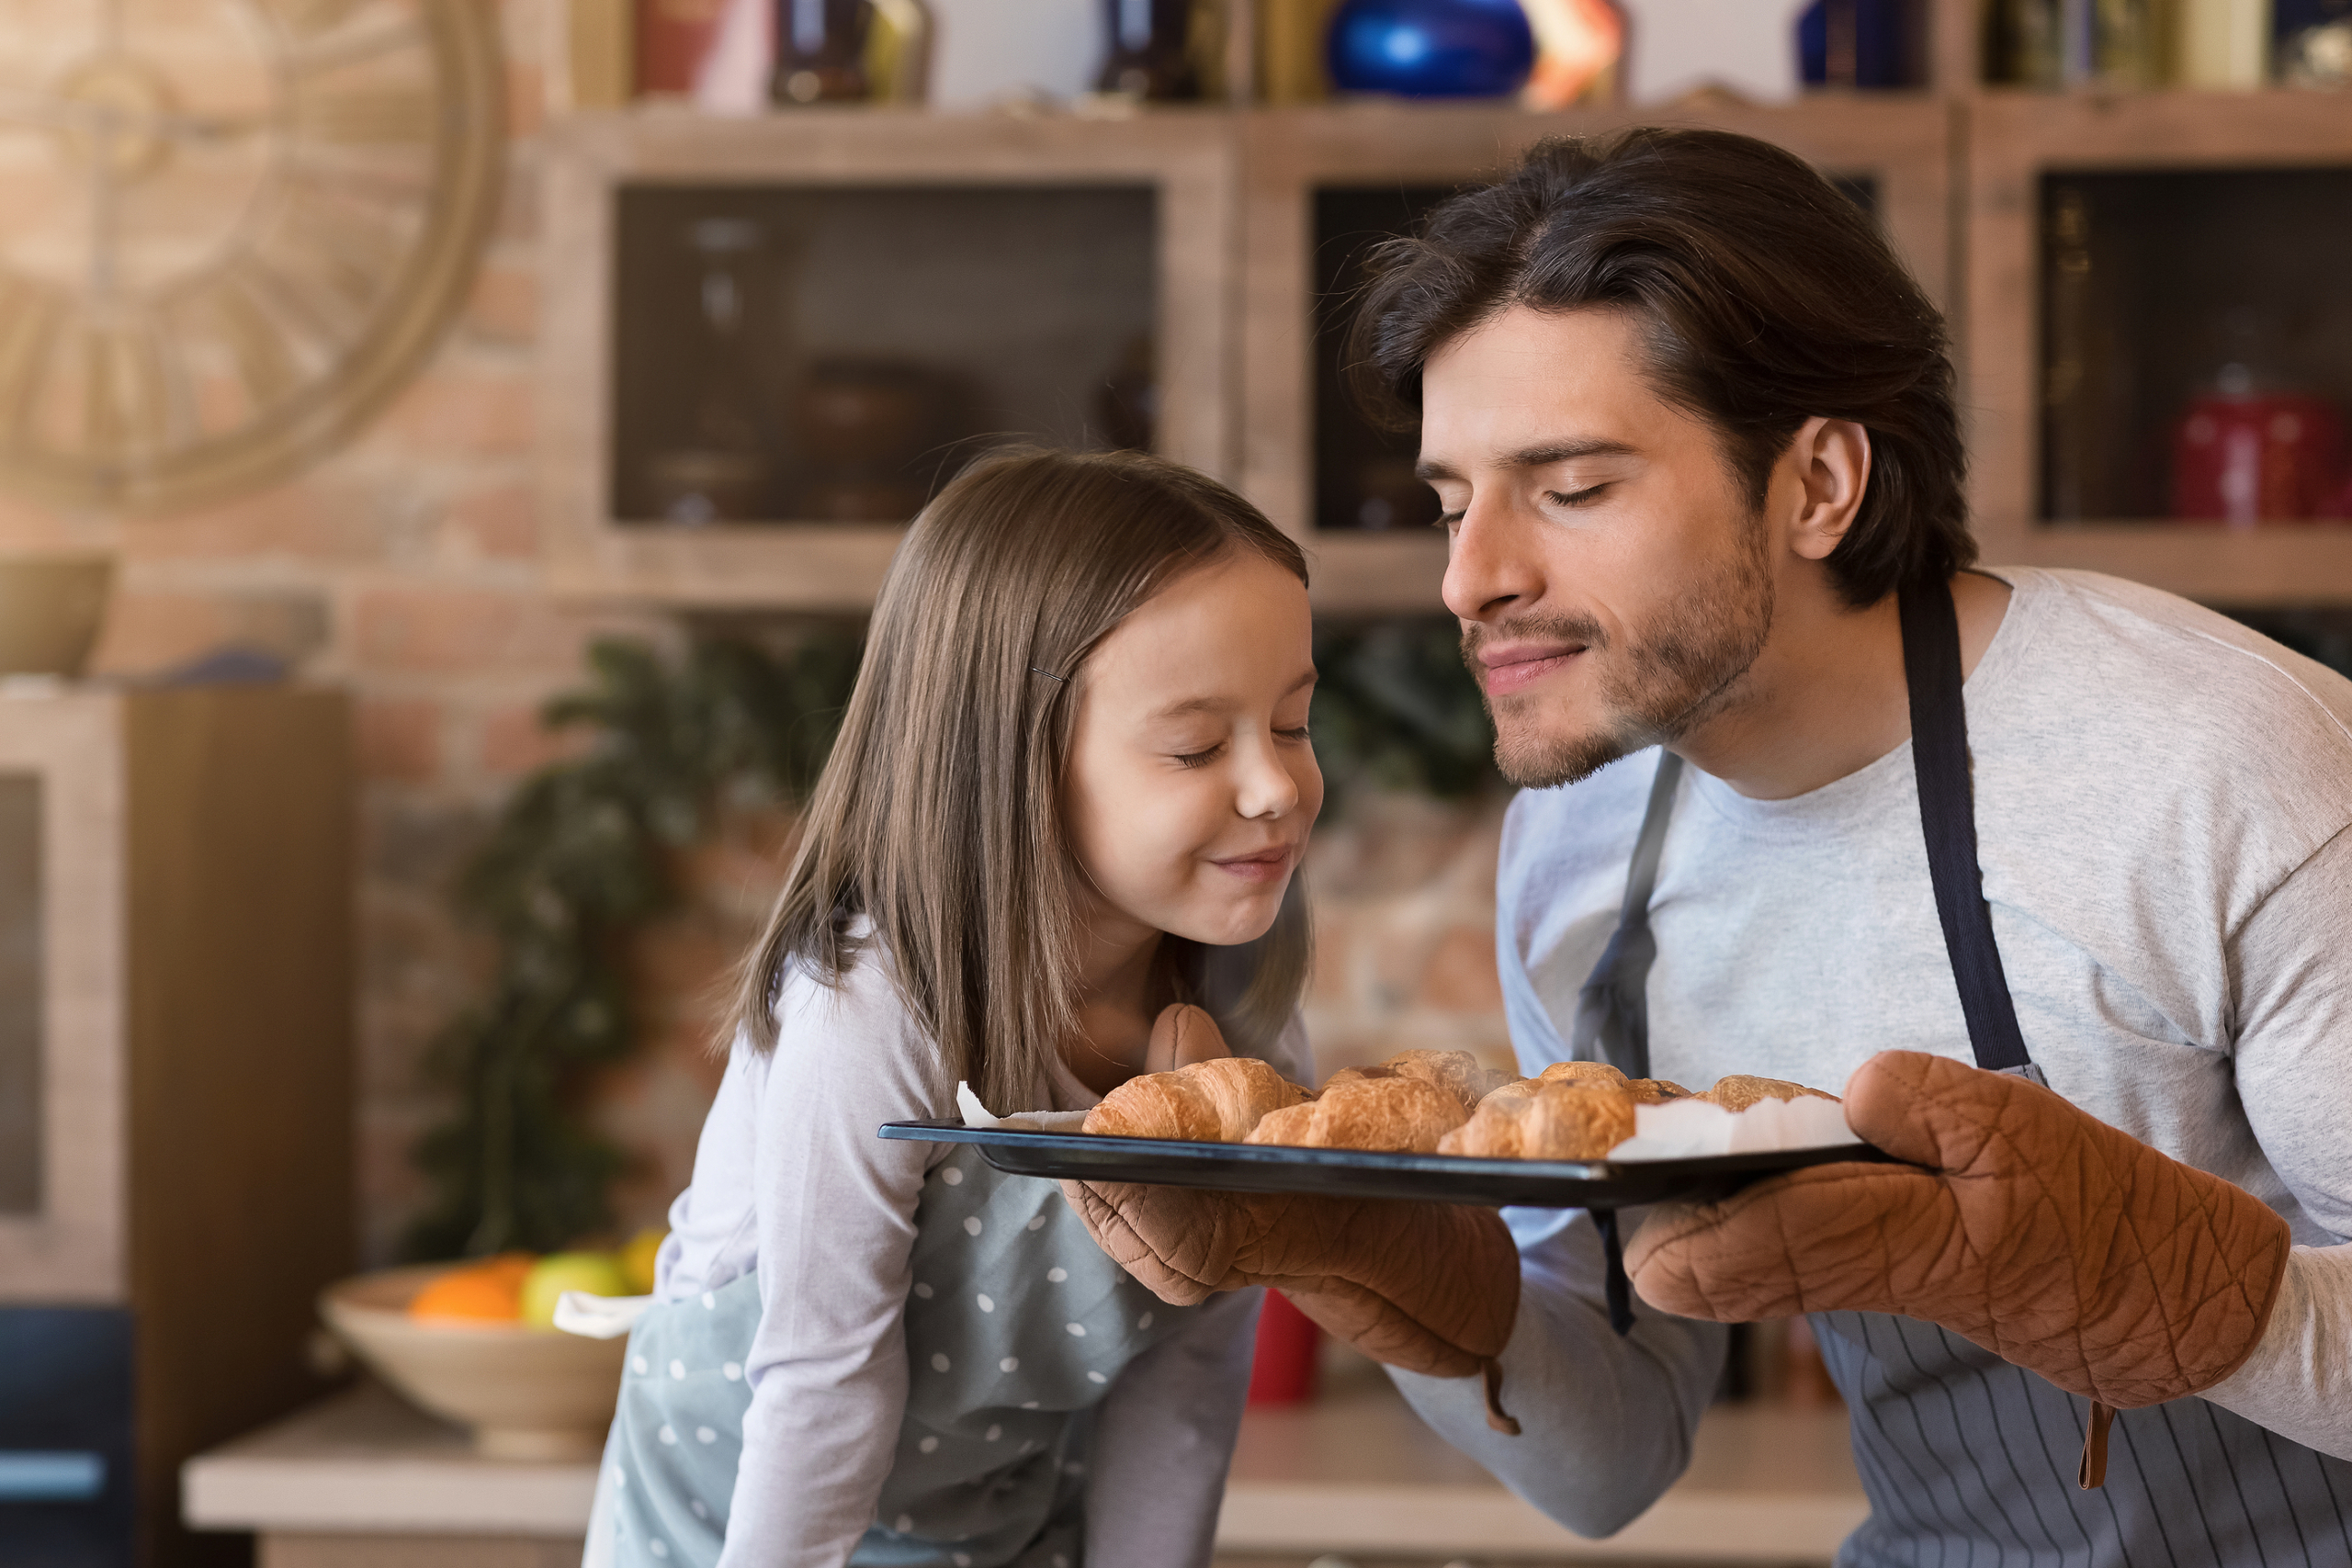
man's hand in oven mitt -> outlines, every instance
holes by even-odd
[[[1860,1067],[1846,1087],[1847,1121],[1858,1135],[1911,1166],[1842,1164],[1808,1168],[1754,1185],[1718,1203],[1658,1209],[1626,1251],[1633,1285],[1652,1305],[1685,1316],[1732,1322],[1841,1309],[1894,1314],[1934,1322],[2065,1390],[2120,1409],[2154,1404],[2210,1388],[2237,1369],[2263,1336],[2291,1247],[2288,1224],[2266,1205],[2236,1186],[2173,1160],[2027,1080],[1914,1052],[1884,1052]]]
[[[1485,1377],[1490,1426],[1516,1434],[1517,1425],[1500,1410],[1498,1362],[1517,1314],[1520,1259],[1509,1231],[1493,1210],[1385,1201],[1267,1194],[1230,1194],[1159,1186],[1064,1181],[1063,1193],[1108,1255],[1167,1303],[1193,1305],[1215,1292],[1257,1285],[1276,1287],[1327,1331],[1376,1360],[1435,1377]]]

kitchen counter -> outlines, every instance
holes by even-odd
[[[1504,1557],[1690,1563],[1825,1563],[1866,1510],[1849,1451],[1844,1412],[1736,1405],[1716,1407],[1701,1424],[1690,1472],[1641,1517],[1607,1542],[1586,1541],[1545,1519],[1427,1430],[1377,1373],[1342,1381],[1309,1406],[1255,1409],[1246,1417],[1217,1532],[1221,1552],[1278,1557],[1357,1551],[1392,1558]],[[595,1478],[592,1462],[527,1463],[480,1458],[461,1432],[423,1416],[381,1389],[368,1384],[189,1461],[183,1473],[183,1514],[194,1528],[255,1532],[262,1539],[261,1568],[546,1568],[576,1563]]]

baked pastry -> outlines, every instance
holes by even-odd
[[[1335,1075],[1315,1100],[1268,1112],[1248,1137],[1249,1143],[1379,1151],[1436,1153],[1443,1137],[1464,1122],[1467,1112],[1454,1094],[1422,1079],[1400,1075],[1374,1077]]]
[[[1585,1061],[1565,1061],[1552,1064],[1544,1068],[1535,1081],[1542,1083],[1587,1080],[1623,1084],[1628,1081],[1622,1070],[1606,1063]]]
[[[1740,1111],[1764,1099],[1790,1100],[1802,1097],[1813,1097],[1837,1101],[1838,1096],[1794,1083],[1747,1075],[1732,1075],[1719,1078],[1713,1088],[1696,1097],[1721,1106],[1727,1111]]]
[[[1628,1080],[1624,1087],[1638,1104],[1657,1104],[1678,1099],[1694,1098],[1692,1091],[1669,1080],[1645,1078]]]
[[[1252,1057],[1221,1057],[1170,1071],[1139,1076],[1118,1087],[1088,1112],[1082,1131],[1091,1134],[1238,1143],[1244,1141],[1265,1115],[1309,1100],[1308,1090],[1287,1081],[1269,1064]]]
[[[1401,1077],[1427,1082],[1448,1092],[1459,1101],[1465,1117],[1474,1111],[1485,1095],[1498,1087],[1511,1081],[1510,1075],[1484,1067],[1469,1052],[1419,1049],[1397,1054],[1374,1066],[1343,1068],[1326,1082],[1324,1092],[1340,1083]]]
[[[1557,1160],[1601,1159],[1619,1143],[1634,1135],[1636,1100],[1623,1084],[1589,1076],[1540,1083],[1532,1095],[1515,1095],[1498,1091],[1483,1101],[1476,1116],[1439,1142],[1439,1153],[1483,1157]]]

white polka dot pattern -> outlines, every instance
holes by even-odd
[[[986,1313],[993,1313],[995,1309],[995,1302],[989,1294],[982,1292],[976,1295],[976,1303],[981,1312]]]
[[[1067,1269],[1059,1267],[1055,1267],[1048,1269],[1046,1277],[1048,1281],[1054,1283],[1065,1282],[1069,1277]]]
[[[697,1427],[695,1436],[700,1444],[708,1445],[716,1442],[718,1434],[715,1429],[707,1426]]]
[[[1000,1360],[999,1364],[1001,1372],[1010,1373],[1018,1370],[1020,1363],[1018,1358],[1007,1357]]]
[[[664,1424],[659,1429],[657,1436],[659,1440],[666,1446],[674,1446],[678,1440],[674,1428],[668,1424]]]
[[[921,1453],[927,1455],[936,1452],[940,1445],[940,1439],[935,1436],[927,1435],[919,1440],[918,1449]]]
[[[729,1360],[722,1366],[722,1374],[728,1382],[740,1382],[743,1375],[743,1370],[741,1363]]]
[[[669,1365],[669,1371],[673,1381],[683,1381],[685,1376],[685,1369],[682,1360],[673,1359]]]
[[[935,1372],[945,1373],[951,1370],[951,1359],[944,1353],[934,1353],[930,1359],[930,1365]]]
[[[982,1233],[984,1226],[980,1218],[977,1215],[967,1217],[962,1223],[964,1230],[970,1235],[977,1237]]]
[[[913,1287],[913,1293],[917,1298],[924,1300],[932,1300],[934,1295],[933,1288],[926,1282],[917,1282]]]
[[[1075,1337],[1086,1337],[1087,1330],[1083,1324],[1073,1321],[1065,1324],[1065,1328],[1067,1333]]]

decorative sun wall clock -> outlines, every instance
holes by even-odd
[[[68,511],[156,513],[207,502],[280,479],[334,447],[380,409],[421,362],[468,286],[500,197],[503,120],[497,6],[489,0],[0,0],[0,486]]]

